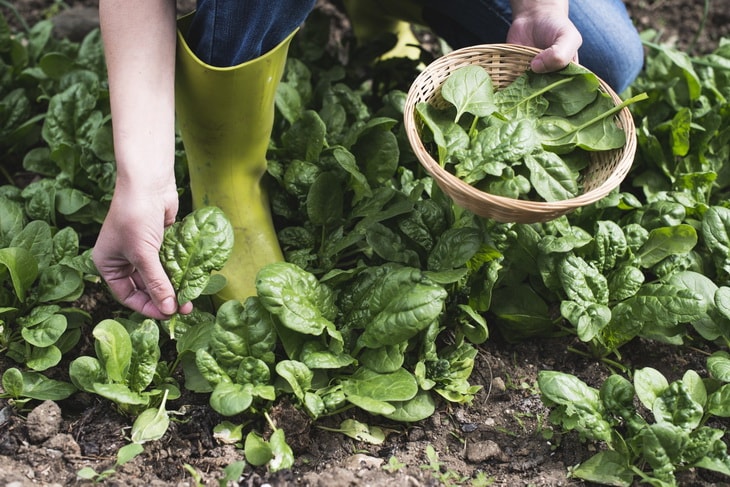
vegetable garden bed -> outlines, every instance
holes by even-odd
[[[193,315],[159,323],[132,315],[111,301],[88,258],[113,187],[113,158],[103,60],[98,33],[90,33],[81,44],[52,38],[50,22],[32,22],[30,33],[0,27],[0,152],[3,158],[0,193],[0,349],[0,482],[28,484],[72,484],[84,481],[121,485],[270,484],[335,485],[488,485],[492,484],[579,485],[582,478],[622,486],[645,479],[655,485],[725,483],[730,473],[725,431],[730,410],[730,323],[728,161],[730,154],[730,44],[721,43],[712,53],[690,55],[647,36],[647,68],[625,96],[646,92],[650,99],[632,106],[640,142],[636,163],[620,192],[553,222],[530,225],[498,223],[476,217],[452,205],[427,178],[410,151],[401,123],[404,96],[417,63],[397,58],[372,68],[361,50],[338,52],[349,59],[344,68],[326,48],[333,10],[321,8],[295,40],[277,102],[278,113],[269,155],[272,209],[287,262],[268,267],[259,275],[257,299],[228,303],[216,311],[202,296]],[[186,186],[184,151],[178,151],[182,217],[191,212]],[[292,314],[291,296],[302,306]]]

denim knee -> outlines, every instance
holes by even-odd
[[[644,53],[640,38],[627,12],[622,0],[570,0],[569,17],[583,37],[583,43],[578,53],[580,63],[594,72],[618,92],[625,90],[643,68]],[[477,44],[505,42],[512,18],[511,8],[508,0],[452,0],[448,3],[437,0],[424,0],[424,19],[435,32],[454,48],[458,48]]]
[[[594,72],[612,87],[616,92],[621,93],[633,82],[643,68],[644,60],[644,50],[640,37],[621,0],[573,0],[570,4],[570,16],[583,37],[583,44],[579,51],[579,62]]]

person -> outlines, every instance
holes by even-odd
[[[107,64],[117,173],[114,195],[91,256],[114,296],[125,306],[152,318],[165,319],[177,312],[190,313],[192,304],[177,302],[173,288],[160,263],[159,254],[164,229],[175,221],[179,201],[174,173],[176,113],[185,115],[198,128],[182,133],[186,151],[195,152],[195,131],[201,128],[195,115],[204,116],[208,106],[206,99],[190,104],[190,97],[228,96],[227,88],[219,95],[219,84],[204,86],[192,93],[181,81],[180,65],[190,61],[180,58],[180,43],[199,59],[189,73],[202,79],[215,72],[231,75],[226,83],[235,83],[236,66],[246,66],[276,50],[286,52],[286,42],[314,7],[314,0],[235,0],[198,0],[194,14],[179,31],[174,0],[99,0],[101,31]],[[416,4],[423,21],[454,48],[483,43],[510,42],[544,49],[533,60],[530,67],[537,72],[555,71],[577,59],[620,92],[627,87],[643,67],[643,47],[622,0],[449,0],[405,0]],[[258,100],[259,91],[246,88],[229,96]],[[249,126],[269,124],[271,112],[246,121]],[[281,75],[281,69],[264,76],[275,85]],[[247,111],[254,102],[237,109],[234,102],[232,112]],[[387,8],[387,2],[373,1],[373,8]],[[273,111],[272,85],[267,87],[268,99]],[[235,202],[227,202],[226,212],[233,210]],[[241,240],[237,246],[254,245]],[[177,96],[176,91],[176,49],[177,53]],[[257,137],[266,138],[266,130]],[[264,159],[262,153],[253,158]],[[246,126],[235,129],[246,131]]]

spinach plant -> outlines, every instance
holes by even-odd
[[[69,368],[69,374],[72,382],[78,389],[101,396],[111,401],[124,413],[136,416],[151,408],[159,407],[164,399],[177,399],[180,395],[179,387],[171,375],[166,363],[160,360],[159,334],[159,325],[153,320],[136,321],[106,319],[96,325],[94,331],[96,357],[88,356],[80,356],[72,361]]]
[[[689,225],[660,226],[649,231],[639,225],[600,219],[592,223],[591,231],[569,224],[565,217],[551,223],[534,225],[514,225],[501,228],[504,252],[503,269],[521,277],[515,280],[503,279],[496,284],[490,310],[496,318],[495,324],[512,339],[556,333],[560,329],[574,334],[586,345],[593,356],[604,358],[612,354],[620,356],[619,347],[638,337],[681,343],[687,332],[686,325],[691,324],[698,330],[708,326],[708,313],[719,316],[714,301],[712,288],[698,272],[682,265],[681,259],[689,259],[698,241],[697,232]],[[550,317],[550,306],[557,306],[560,322]]]
[[[244,454],[247,461],[251,464],[257,466],[262,466],[266,465],[270,471],[274,472],[292,467],[294,463],[294,455],[290,446],[286,443],[285,432],[282,428],[277,428],[269,415],[266,413],[263,413],[272,432],[268,440],[266,440],[260,435],[254,431],[250,431],[246,437],[244,447]]]
[[[0,209],[4,216],[0,231],[0,349],[13,360],[35,371],[44,371],[59,364],[63,354],[70,351],[79,340],[82,326],[89,321],[89,314],[72,304],[84,292],[86,279],[98,279],[88,252],[80,252],[79,236],[71,227],[58,229],[41,220],[28,221],[20,202],[0,195]]]
[[[197,381],[194,391],[211,393],[209,401],[214,410],[226,416],[231,416],[244,412],[253,406],[261,408],[268,401],[274,401],[276,394],[271,379],[271,366],[274,361],[274,348],[276,344],[276,336],[267,313],[254,296],[243,303],[236,301],[228,301],[219,308],[209,335],[207,346],[198,348],[194,354],[195,369],[190,369],[193,376],[198,375],[203,379]]]
[[[682,378],[671,383],[657,370],[649,367],[635,370],[633,383],[619,375],[609,376],[598,390],[572,375],[555,371],[541,371],[537,381],[545,404],[551,408],[550,421],[569,431],[575,430],[583,441],[603,442],[608,447],[569,471],[573,477],[608,485],[631,486],[635,478],[654,486],[677,486],[676,472],[692,468],[703,468],[730,476],[730,457],[727,452],[727,444],[723,441],[724,429],[711,426],[712,418],[730,418],[728,374],[730,359],[727,353],[719,352],[708,358],[708,369],[713,377],[704,380],[693,370],[687,371]],[[648,413],[654,420],[645,419]],[[636,408],[637,401],[643,408]]]
[[[169,425],[169,419],[165,407],[168,391],[166,391],[158,408],[149,408],[142,412],[135,420],[131,429],[131,442],[121,447],[117,452],[114,466],[98,472],[91,467],[84,467],[77,472],[77,477],[98,483],[103,481],[116,474],[116,468],[121,466],[130,461],[143,452],[145,442],[158,440],[162,438],[167,430]]]
[[[23,371],[15,367],[11,367],[4,371],[2,375],[2,386],[4,391],[0,396],[1,397],[10,399],[14,405],[21,408],[28,402],[32,400],[52,400],[56,401],[68,398],[76,391],[75,387],[67,382],[51,379],[37,372],[29,371]]]
[[[122,412],[136,417],[132,435],[133,444],[155,439],[163,435],[168,421],[164,405],[167,399],[177,399],[180,395],[179,386],[171,375],[181,362],[190,370],[190,357],[197,353],[204,353],[209,342],[215,343],[219,337],[224,343],[227,338],[215,333],[209,337],[213,317],[203,311],[196,311],[189,316],[175,316],[161,325],[176,342],[177,357],[172,365],[160,360],[160,324],[152,320],[103,320],[94,329],[96,357],[82,356],[72,361],[69,371],[72,382],[81,390],[97,394],[115,403]],[[224,265],[231,251],[233,243],[232,227],[221,210],[214,207],[203,207],[189,214],[166,229],[160,253],[160,258],[177,292],[179,302],[188,302],[205,293],[213,294],[225,284],[225,278],[210,274]],[[193,390],[201,381],[198,376],[193,376],[187,385]],[[223,381],[217,378],[214,383]]]

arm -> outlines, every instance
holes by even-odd
[[[530,46],[544,49],[543,53],[538,54],[532,62],[531,67],[535,72],[544,72],[557,70],[562,68],[572,61],[577,61],[577,52],[582,42],[581,35],[568,17],[569,0],[511,0],[513,15],[513,22],[507,37],[507,42]]]
[[[174,290],[159,261],[159,254],[164,228],[174,222],[178,207],[178,199],[174,174],[174,84],[176,31],[175,16],[175,2],[170,0],[101,0],[99,8],[102,34],[108,71],[117,173],[116,185],[111,205],[93,252],[94,262],[116,298],[130,308],[153,318],[162,319],[178,311]],[[190,303],[179,310],[190,312]]]

